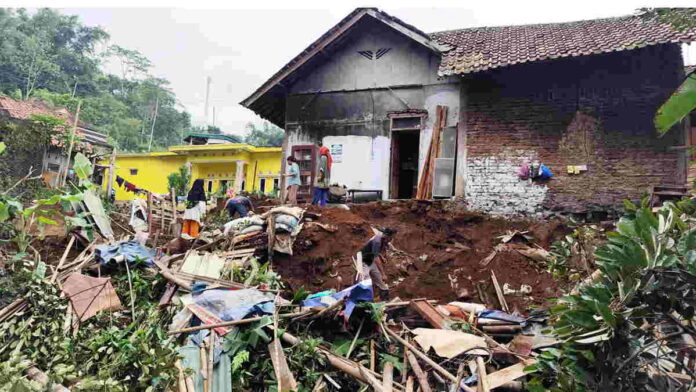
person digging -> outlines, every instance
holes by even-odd
[[[383,275],[379,263],[383,262],[383,258],[381,255],[382,250],[386,248],[396,232],[396,230],[388,228],[384,228],[379,231],[362,247],[360,252],[362,256],[362,271],[359,275],[359,280],[363,280],[369,277],[372,281],[373,287],[377,287],[379,291],[378,297],[383,301],[389,299],[389,288],[383,279]]]

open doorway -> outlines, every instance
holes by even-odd
[[[416,192],[418,180],[418,166],[420,131],[398,131],[392,132],[391,145],[391,169],[390,192],[390,198],[395,199],[408,199],[413,198]]]

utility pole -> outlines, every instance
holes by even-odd
[[[205,119],[205,123],[207,127],[209,124],[209,104],[210,88],[212,80],[210,76],[207,76],[206,81],[206,85],[205,106],[204,111]]]
[[[158,106],[159,98],[157,95],[155,111],[153,118],[151,129],[150,139],[149,144],[148,151],[151,151],[152,143],[153,139],[154,129],[156,122],[158,111]]]
[[[212,125],[214,128],[216,121],[216,109],[214,105],[212,108]]]

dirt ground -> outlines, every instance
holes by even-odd
[[[511,311],[516,309],[524,313],[531,305],[544,305],[545,299],[558,296],[560,292],[556,281],[536,262],[515,251],[500,252],[485,268],[480,263],[501,240],[497,238],[510,230],[528,231],[533,238],[530,243],[548,249],[551,243],[571,231],[560,221],[537,221],[511,220],[460,210],[451,210],[452,203],[410,201],[382,202],[353,205],[350,210],[310,207],[309,211],[321,214],[319,223],[336,226],[336,232],[329,232],[316,225],[306,224],[295,243],[294,256],[275,257],[274,266],[293,291],[303,286],[311,291],[333,288],[338,290],[353,283],[355,272],[351,258],[372,235],[372,228],[388,227],[399,230],[393,240],[394,248],[387,252],[384,268],[392,296],[397,296],[403,299],[426,298],[447,301],[460,299],[480,302],[475,285],[479,284],[481,289],[487,293],[490,304],[497,308],[490,272],[494,272],[501,287],[506,283],[518,290],[523,283],[534,289],[529,297],[505,296]]]
[[[333,288],[339,290],[354,284],[355,274],[352,258],[373,234],[372,228],[387,227],[398,230],[387,253],[383,267],[392,297],[404,299],[423,298],[435,299],[442,302],[456,300],[486,302],[494,308],[499,308],[490,273],[494,272],[501,287],[507,282],[513,289],[519,289],[522,284],[532,286],[532,295],[522,297],[505,295],[510,309],[525,313],[532,306],[545,305],[546,299],[560,296],[558,284],[542,265],[515,251],[499,252],[486,267],[480,264],[501,241],[499,237],[511,230],[528,231],[532,239],[526,245],[549,248],[552,242],[572,231],[560,220],[542,221],[506,219],[453,208],[454,203],[405,200],[393,202],[380,202],[352,205],[350,209],[309,207],[308,211],[320,215],[318,222],[336,228],[333,232],[309,223],[305,224],[295,243],[293,256],[277,254],[273,261],[274,269],[281,274],[291,292],[303,287],[311,292]],[[51,264],[57,263],[67,243],[66,236],[49,236],[35,243],[44,260]],[[111,214],[117,237],[126,234],[127,216],[124,212]],[[255,200],[259,213],[277,204],[270,200]],[[80,250],[73,247],[69,257],[76,257]],[[484,299],[480,297],[479,291],[483,291]]]

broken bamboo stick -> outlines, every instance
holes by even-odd
[[[207,375],[208,389],[210,392],[214,392],[214,385],[213,378],[214,368],[213,370],[214,364],[214,354],[216,333],[215,330],[210,330],[209,339],[209,351],[207,361],[208,359],[207,368]]]
[[[429,385],[427,380],[427,376],[420,366],[412,352],[406,348],[405,349],[406,355],[420,386],[420,389],[424,392],[433,392]]]
[[[414,381],[412,376],[408,376],[406,380],[405,391],[406,392],[413,392]]]
[[[168,332],[169,335],[173,335],[175,334],[193,332],[205,329],[210,329],[245,324],[262,320],[264,316],[256,316],[258,317],[253,317],[239,320],[222,322],[223,323],[212,324],[208,324],[185,328]],[[301,311],[303,312],[298,312],[278,315],[279,318],[290,318],[295,317],[306,314],[312,311]]]
[[[207,356],[207,352],[206,350],[207,346],[205,338],[202,342],[199,353],[200,355],[200,373],[203,380],[203,392],[213,392],[209,390],[209,385],[207,379],[208,374],[207,369],[207,363],[208,365]]]
[[[376,355],[375,350],[375,343],[374,339],[370,339],[370,369],[373,373],[375,370]]]
[[[333,367],[354,378],[364,383],[368,383],[368,380],[362,375],[361,370],[367,372],[376,378],[382,376],[373,372],[358,363],[333,353],[331,351],[321,347],[315,347],[315,352],[322,354],[326,357],[328,361]],[[286,332],[281,335],[281,339],[292,345],[300,344],[302,341],[298,338],[287,332]],[[403,385],[393,382],[395,391],[402,392],[404,389]]]
[[[457,378],[426,355],[420,351],[415,347],[399,336],[388,328],[386,328],[387,333],[391,335],[398,341],[403,345],[410,350],[421,359],[427,363],[442,375],[444,376],[453,382],[457,382]]]
[[[56,268],[55,269],[51,279],[50,282],[53,283],[55,282],[58,276],[59,270],[61,269],[67,258],[68,254],[72,247],[75,241],[75,236],[71,235],[67,246]]]
[[[488,380],[485,368],[485,364],[481,356],[476,356],[477,374],[478,378],[477,389],[478,392],[489,392],[490,389],[489,384],[489,380]]]
[[[361,374],[365,379],[369,385],[373,388],[374,391],[379,392],[384,392],[384,391],[378,380],[377,380],[363,368],[361,367],[360,366],[359,370]]]
[[[392,362],[388,361],[384,363],[382,381],[382,388],[384,392],[392,392],[393,388],[393,372],[394,366]]]
[[[503,293],[498,282],[496,277],[493,271],[491,269],[491,279],[493,283],[497,296],[501,306],[501,308],[504,312],[509,313],[509,309]]]

